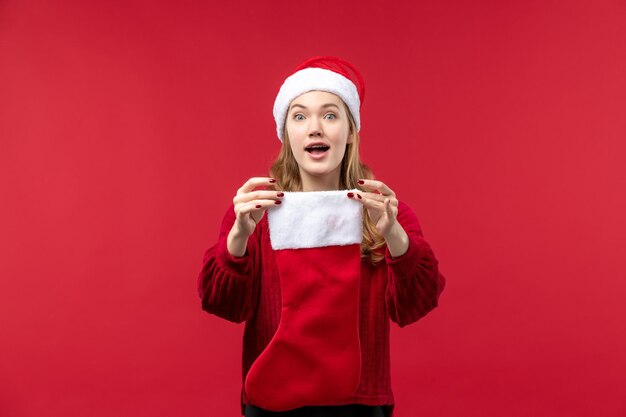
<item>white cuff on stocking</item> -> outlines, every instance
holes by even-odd
[[[321,247],[360,243],[362,239],[362,204],[348,197],[346,193],[360,191],[355,189],[353,190],[341,190],[306,192],[285,192],[281,205],[269,208],[267,213],[269,225],[271,246],[274,250]]]

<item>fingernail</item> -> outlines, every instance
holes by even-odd
[[[352,192],[348,192],[350,193],[347,193],[347,195],[349,198],[353,198],[354,194]]]
[[[359,199],[363,199],[362,198],[358,193],[357,196]]]
[[[277,200],[276,199],[275,204],[281,204],[281,201]]]
[[[277,181],[274,179],[270,179],[269,181],[270,183],[274,183]]]
[[[261,205],[256,205],[256,208],[261,208]]]
[[[359,180],[358,182],[359,184],[363,184],[366,182],[362,180]]]
[[[281,197],[285,195],[283,194],[285,193],[281,192],[276,195],[279,197]]]

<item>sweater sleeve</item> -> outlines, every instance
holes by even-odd
[[[236,217],[232,203],[223,218],[217,242],[205,251],[202,262],[202,267],[197,279],[197,288],[203,310],[217,316],[236,323],[240,323],[250,318],[255,309],[259,286],[259,279],[256,270],[259,255],[258,226],[254,233],[249,237],[245,254],[241,257],[235,257],[228,251],[227,244],[228,235],[236,219]]]
[[[444,276],[439,272],[438,262],[430,246],[425,240],[418,220],[414,212],[407,204],[400,201],[398,207],[398,221],[408,235],[409,243],[407,251],[402,255],[396,258],[392,257],[387,247],[385,247],[385,260],[387,264],[387,285],[385,295],[386,306],[391,319],[401,327],[415,322],[437,306],[439,297],[445,286],[446,281]]]

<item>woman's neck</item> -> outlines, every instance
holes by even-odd
[[[301,175],[302,185],[302,189],[304,192],[313,191],[322,191],[339,190],[339,177],[337,172],[337,175],[327,175],[320,177],[316,177],[308,175]]]

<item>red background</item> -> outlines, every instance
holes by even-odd
[[[448,282],[437,309],[417,323],[402,329],[392,323],[392,377],[398,416],[626,416],[626,263],[625,259],[626,1],[498,1],[306,2],[178,2],[36,2],[4,0],[0,5],[0,318],[0,415],[5,416],[239,416],[242,327],[202,312],[195,284],[204,250],[215,242],[220,221],[236,190],[250,176],[266,176],[279,147],[271,108],[281,82],[300,61],[317,54],[337,55],[352,61],[366,77],[366,96],[362,113],[362,155],[378,176],[415,210]]]

